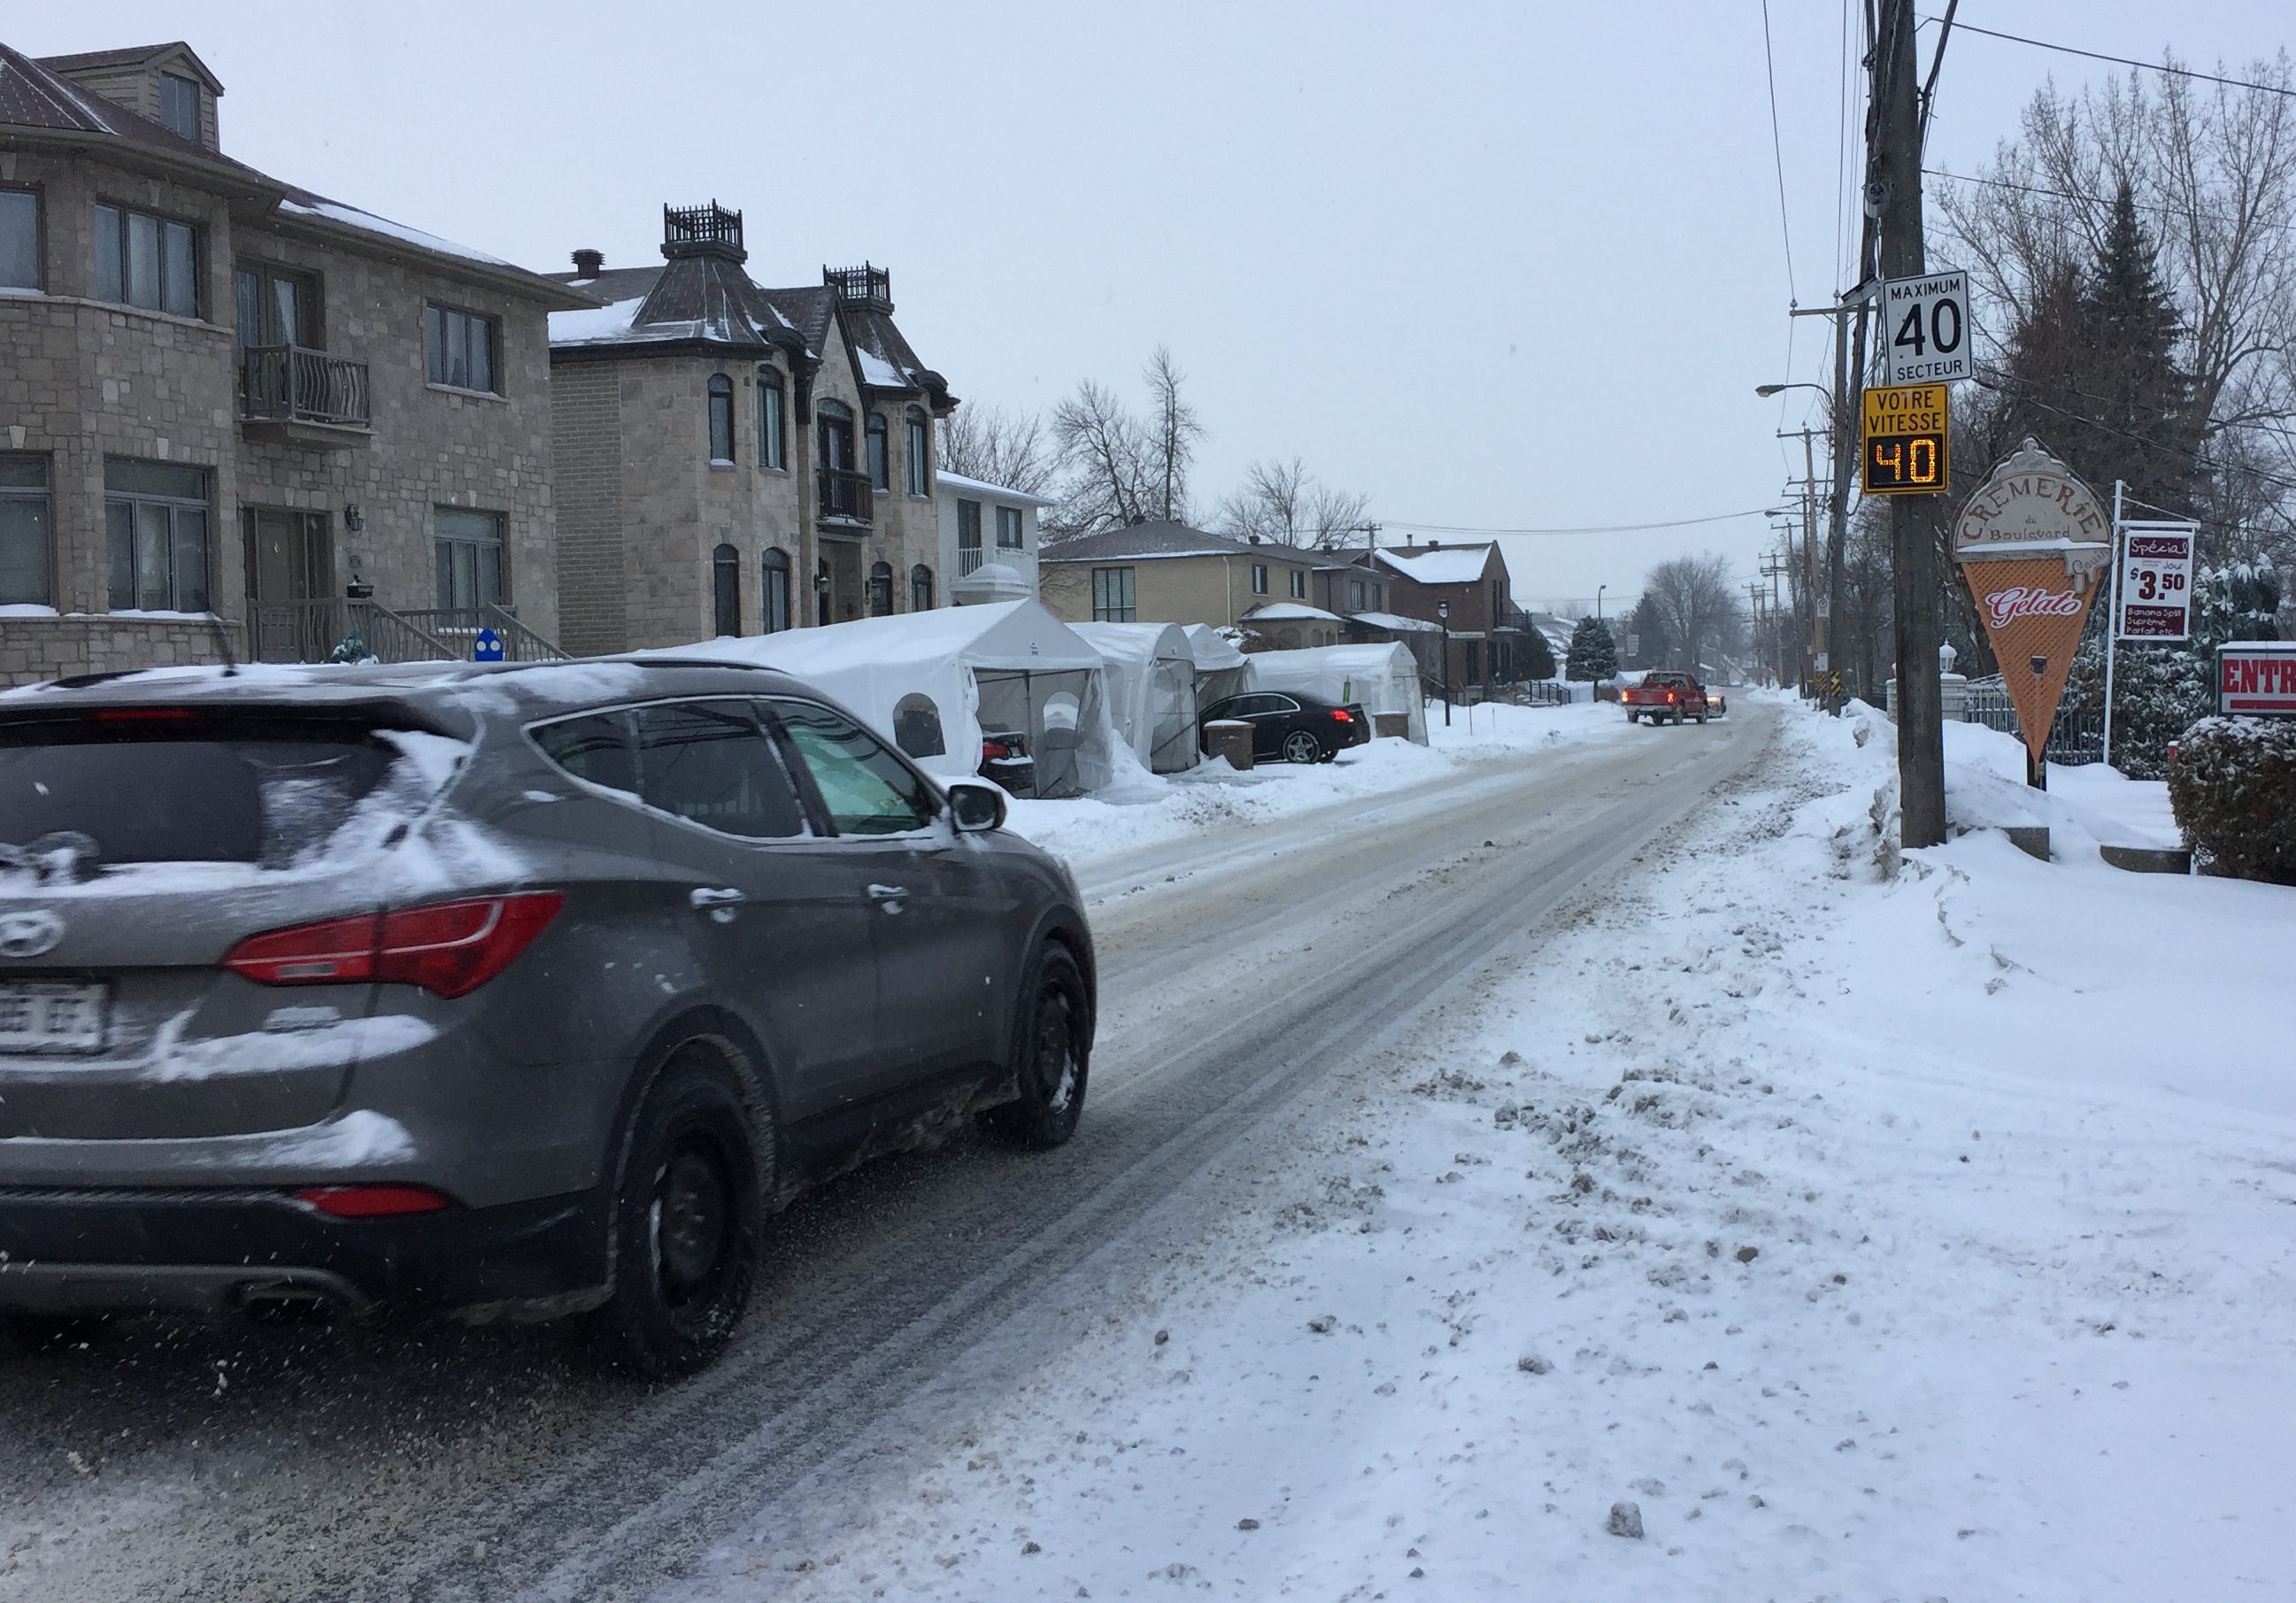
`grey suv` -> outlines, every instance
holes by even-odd
[[[517,666],[151,670],[0,695],[0,1312],[19,1341],[52,1340],[109,1312],[145,1308],[436,1310],[478,1320],[587,1314],[615,1358],[652,1377],[690,1373],[722,1350],[746,1307],[766,1217],[811,1180],[979,1113],[1024,1144],[1057,1145],[1078,1125],[1096,1006],[1091,941],[1074,881],[1056,860],[1004,830],[1002,793],[983,784],[940,788],[843,711],[775,672],[655,660]]]

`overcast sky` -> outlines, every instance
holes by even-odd
[[[1782,240],[1759,0],[1634,0],[1591,4],[1257,3],[739,4],[184,4],[81,0],[10,9],[6,41],[36,55],[162,41],[184,33],[225,84],[224,144],[239,160],[353,204],[546,271],[585,245],[623,265],[658,259],[660,204],[716,199],[745,211],[750,272],[765,283],[816,284],[823,263],[889,266],[903,330],[963,399],[1045,408],[1087,375],[1128,387],[1160,341],[1174,350],[1209,434],[1192,488],[1205,509],[1257,458],[1300,456],[1323,479],[1369,493],[1382,522],[1513,528],[1642,523],[1775,506],[1801,461],[1772,437],[1823,412],[1808,391],[1759,403],[1757,382],[1831,378],[1822,320],[1786,318],[1789,296],[1822,305],[1839,268],[1843,0],[1770,0],[1794,269]],[[1967,0],[1961,21],[2120,55],[2245,62],[2288,41],[2287,0]],[[1685,551],[1722,550],[1750,577],[1770,538],[1759,519],[1660,531],[1510,540],[1509,563],[1525,600],[1631,596],[1652,563]],[[1965,171],[1984,158],[2045,77],[2071,87],[2114,68],[1957,32],[1941,76],[1930,162]]]

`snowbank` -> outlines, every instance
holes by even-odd
[[[715,1599],[1212,1597],[2129,1599],[2281,1595],[2296,1564],[2296,1487],[2284,1471],[2285,1422],[2296,1414],[2296,1079],[2285,1072],[2296,1026],[2296,890],[2124,874],[2079,860],[2044,866],[1981,833],[1877,870],[1872,801],[1890,779],[1887,728],[1793,711],[1773,760],[1518,954],[1461,979],[1406,1027],[1403,1048],[1335,1064],[1325,1120],[1304,1122],[1290,1169],[1258,1178],[1228,1230],[1128,1285],[1096,1335],[1045,1360],[1034,1382],[897,1447],[898,1467],[867,1504],[824,1497],[820,1525],[731,1553],[688,1595]],[[1956,793],[1983,798],[1991,761],[1984,742],[1954,755]]]
[[[1277,818],[1348,800],[1396,790],[1488,760],[1591,740],[1627,738],[1633,733],[1612,706],[1521,708],[1500,705],[1456,710],[1452,728],[1442,727],[1439,710],[1431,715],[1428,746],[1388,738],[1347,751],[1330,764],[1302,766],[1272,763],[1240,774],[1220,761],[1171,777],[1136,771],[1128,782],[1087,797],[1054,802],[1015,800],[1010,805],[1011,828],[1078,865],[1227,822]]]

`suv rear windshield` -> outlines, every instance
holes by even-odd
[[[86,867],[153,862],[236,862],[283,867],[327,841],[382,779],[397,752],[375,731],[340,721],[219,719],[136,711],[133,713],[0,724],[0,859],[73,847]]]

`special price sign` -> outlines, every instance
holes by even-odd
[[[2124,524],[2125,544],[2118,579],[2119,615],[2113,622],[2116,638],[2162,641],[2184,640],[2190,637],[2191,585],[2196,526],[2192,524]]]

